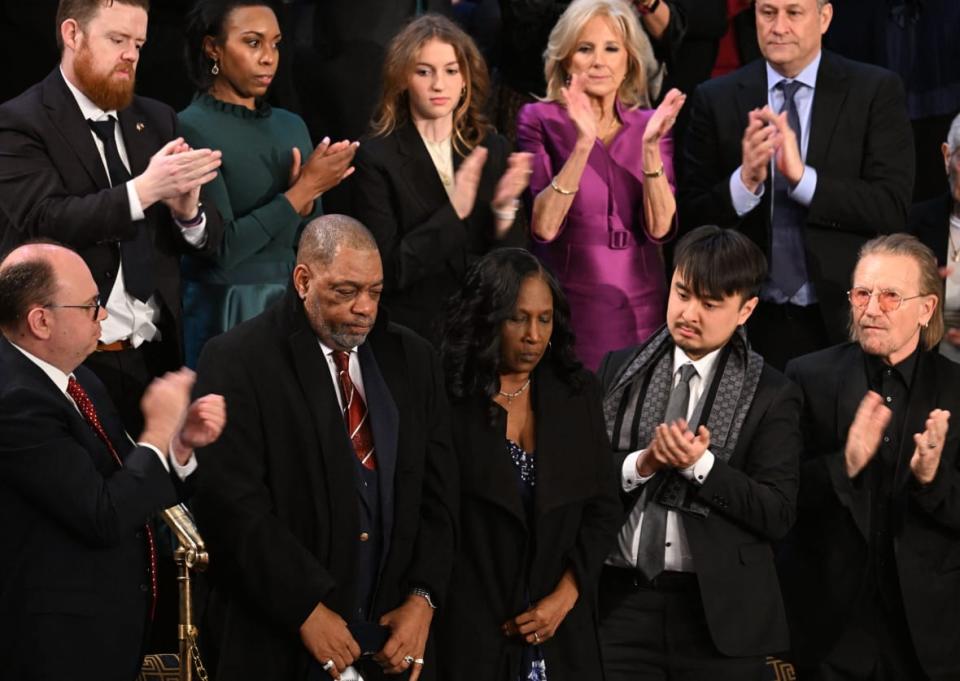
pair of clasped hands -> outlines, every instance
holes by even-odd
[[[768,177],[771,159],[775,160],[776,171],[786,178],[791,186],[796,186],[802,179],[805,167],[800,151],[800,142],[788,122],[786,111],[777,114],[768,106],[749,111],[748,124],[742,139],[742,153],[741,180],[746,188],[755,194]]]
[[[892,411],[885,405],[882,397],[874,391],[868,391],[859,406],[849,430],[844,452],[847,477],[854,478],[868,465],[879,449],[882,438],[892,416]],[[950,411],[935,408],[929,414],[924,426],[924,432],[913,434],[915,448],[909,463],[912,474],[920,484],[925,485],[933,481],[937,473],[949,427]]]

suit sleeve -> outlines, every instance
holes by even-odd
[[[450,409],[447,401],[442,372],[436,357],[424,357],[431,367],[426,412],[428,420],[419,528],[407,578],[410,586],[426,588],[439,606],[443,603],[451,574],[457,541],[459,510],[459,477],[456,458],[452,446]]]
[[[698,497],[717,511],[748,528],[763,538],[777,540],[785,536],[795,521],[799,476],[799,462],[802,446],[799,418],[802,402],[800,390],[792,383],[784,381],[776,390],[752,437],[742,466],[735,468],[717,458],[705,482],[698,490]]]
[[[546,134],[542,120],[535,105],[526,105],[519,110],[517,120],[517,149],[522,152],[527,152],[533,155],[531,166],[531,174],[528,186],[524,193],[528,219],[532,220],[533,205],[538,195],[545,189],[550,186],[554,176],[560,170],[554,168],[551,158],[546,149]],[[565,215],[559,226],[557,236],[562,233],[567,223],[567,216]],[[535,242],[546,243],[531,232],[530,238]]]
[[[235,356],[223,351],[215,339],[205,347],[199,361],[196,394],[217,393],[224,395],[229,411],[228,423],[217,442],[197,452],[198,462],[196,489],[193,502],[200,528],[216,561],[218,573],[234,584],[255,607],[291,631],[296,631],[310,613],[336,586],[334,578],[319,561],[289,530],[287,524],[275,515],[267,480],[269,473],[265,453],[269,445],[263,438],[258,392],[252,378]]]
[[[892,73],[884,73],[868,106],[869,123],[863,143],[861,167],[858,176],[837,175],[818,169],[817,187],[809,208],[808,218],[810,222],[848,231],[868,230],[869,234],[898,232],[904,230],[913,190],[915,162],[912,129],[908,118],[903,87],[898,76]]]
[[[445,201],[422,222],[405,229],[399,219],[398,205],[415,199],[401,196],[407,189],[397,185],[391,168],[362,144],[355,158],[356,173],[351,180],[353,188],[353,210],[356,218],[372,232],[377,242],[384,265],[386,284],[395,290],[403,290],[424,279],[441,273],[452,263],[464,263],[468,240],[467,222],[460,219],[449,201]],[[411,186],[416,186],[416,181],[424,178],[416,178]]]
[[[63,399],[53,395],[39,395],[26,387],[7,392],[0,400],[0,478],[3,484],[44,510],[64,526],[72,530],[90,547],[108,547],[118,544],[159,511],[177,503],[176,492],[167,472],[154,451],[146,447],[135,447],[125,455],[123,468],[105,477],[97,468],[90,454],[70,430],[65,420]]]

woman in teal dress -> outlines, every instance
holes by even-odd
[[[179,116],[180,132],[191,146],[220,149],[224,157],[218,178],[204,187],[202,201],[215,206],[222,216],[225,227],[223,242],[215,259],[187,257],[182,261],[185,350],[187,364],[193,367],[206,340],[261,312],[286,289],[294,264],[297,240],[304,224],[321,213],[319,195],[349,175],[356,144],[344,141],[332,145],[326,138],[314,150],[304,121],[293,113],[269,106],[263,99],[278,68],[280,31],[274,11],[262,0],[199,0],[187,17],[188,65],[199,94]]]

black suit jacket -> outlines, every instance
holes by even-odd
[[[468,265],[494,246],[495,219],[490,206],[496,184],[505,170],[509,149],[507,141],[497,133],[488,134],[481,144],[490,150],[482,171],[473,212],[463,221],[457,216],[422,139],[414,126],[409,122],[401,125],[389,136],[368,138],[361,144],[356,157],[356,174],[350,179],[352,195],[352,215],[369,228],[376,238],[383,260],[385,272],[384,302],[394,320],[411,328],[429,339],[436,338],[435,326],[446,298],[458,290]],[[514,245],[518,234],[497,243]],[[454,169],[458,168],[463,158],[454,152]]]
[[[44,80],[0,107],[0,229],[0,251],[5,251],[31,238],[47,237],[77,250],[89,267],[105,301],[113,287],[119,263],[118,241],[133,239],[138,229],[147,229],[154,246],[154,263],[157,284],[156,295],[162,311],[161,328],[169,366],[179,366],[181,361],[180,294],[179,257],[184,252],[198,252],[184,240],[167,207],[159,202],[146,209],[144,221],[131,221],[126,186],[112,187],[88,125],[57,66]],[[176,114],[169,106],[150,99],[135,96],[131,105],[117,114],[133,177],[145,171],[153,154],[176,136]],[[202,253],[215,254],[222,236],[222,222],[214,207],[206,207],[207,237]]]
[[[449,591],[448,605],[441,613],[438,644],[441,660],[440,678],[446,681],[487,681],[518,678],[524,642],[503,636],[500,626],[552,592],[566,568],[572,569],[580,588],[580,598],[543,649],[551,680],[598,679],[602,677],[594,611],[597,578],[623,519],[596,380],[584,371],[574,378],[577,383],[562,379],[546,359],[535,371],[532,388],[533,408],[536,419],[536,480],[532,523],[523,505],[516,468],[506,449],[506,412],[497,406],[495,422],[491,422],[489,398],[471,398],[453,405],[454,441],[461,473],[461,541]]]
[[[230,420],[218,442],[198,453],[199,465],[194,503],[199,527],[210,547],[212,588],[207,639],[220,645],[219,679],[304,679],[309,658],[297,631],[319,601],[351,621],[357,583],[359,527],[355,458],[325,357],[292,286],[286,296],[259,316],[208,342],[199,360],[198,391],[224,394],[230,409]],[[381,319],[359,351],[365,393],[375,441],[385,533],[379,584],[370,613],[371,620],[400,605],[412,586],[426,587],[439,603],[443,600],[453,556],[457,493],[455,460],[449,446],[449,415],[439,367],[431,347],[414,333]],[[364,673],[365,678],[380,679],[376,671]]]
[[[790,612],[796,652],[801,661],[813,662],[827,654],[845,627],[868,571],[868,541],[870,526],[871,492],[861,475],[852,480],[846,476],[844,457],[845,440],[855,413],[868,388],[864,354],[858,344],[847,343],[793,360],[786,369],[806,396],[802,420],[804,439],[798,523],[780,563]],[[936,407],[960,414],[960,366],[933,352],[919,352],[906,415],[892,507],[896,564],[907,619],[914,646],[924,670],[935,681],[960,678],[960,617],[956,606],[960,588],[960,429],[950,427],[936,479],[927,486],[919,487],[909,470],[909,460],[914,450],[912,433],[923,433],[928,413]]]
[[[128,681],[138,674],[150,599],[147,545],[143,530],[145,522],[159,510],[178,501],[172,480],[153,450],[135,446],[125,434],[119,417],[99,380],[81,365],[74,375],[91,397],[106,432],[125,465],[119,471],[109,451],[74,406],[41,369],[0,336],[0,516],[5,520],[0,539],[0,664],[5,679],[59,678]]]
[[[897,74],[824,51],[819,69],[810,121],[810,136],[805,163],[818,172],[817,188],[808,210],[806,227],[807,265],[832,343],[845,339],[848,308],[845,296],[860,246],[873,235],[903,231],[913,187],[914,167],[913,143],[902,84]],[[741,165],[743,132],[747,126],[749,110],[769,104],[765,63],[761,58],[729,75],[705,82],[694,93],[689,126],[686,133],[684,176],[680,188],[680,207],[678,211],[684,231],[705,223],[740,228],[770,256],[769,242],[772,187],[766,182],[763,199],[754,210],[738,219],[732,204],[728,183],[732,172]]]
[[[799,457],[802,445],[798,421],[802,402],[798,388],[777,371],[765,364],[734,451],[728,463],[717,459],[704,484],[697,489],[695,497],[712,508],[707,518],[686,515],[683,520],[698,579],[709,632],[719,652],[732,656],[757,656],[786,650],[790,644],[787,625],[771,544],[786,534],[795,521]],[[611,388],[639,350],[634,348],[607,354],[597,373],[606,390]],[[704,421],[709,413],[717,387],[715,380],[704,405]],[[624,497],[626,509],[632,508],[643,487]],[[616,452],[619,471],[628,452]]]
[[[911,207],[907,230],[933,251],[940,266],[947,265],[950,224],[950,215],[953,207],[954,199],[948,192],[932,199],[915,204]]]

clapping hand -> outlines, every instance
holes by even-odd
[[[578,134],[578,144],[583,144],[587,146],[592,146],[598,136],[598,125],[596,116],[585,91],[586,76],[582,74],[573,74],[570,79],[569,85],[561,89],[561,93],[568,115],[576,127]]]
[[[844,453],[847,475],[852,478],[859,474],[875,455],[878,450],[882,436],[892,416],[892,411],[884,404],[881,396],[873,391],[868,391],[859,406],[849,429]]]
[[[529,179],[532,172],[531,166],[533,154],[525,152],[515,152],[509,156],[506,170],[497,183],[491,205],[494,211],[509,212],[515,209],[519,197],[529,183]],[[509,229],[513,222],[497,220],[497,229],[496,236],[500,239]]]
[[[648,121],[643,136],[643,143],[648,144],[657,144],[672,128],[678,115],[686,100],[686,95],[674,87],[669,91]]]
[[[938,409],[931,411],[925,425],[924,433],[914,434],[915,449],[910,461],[910,468],[915,478],[922,484],[929,484],[936,476],[946,439],[949,426],[950,411]]]

